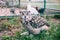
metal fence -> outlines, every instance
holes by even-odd
[[[3,6],[8,7],[14,7],[12,6],[17,7],[26,7],[29,1],[27,0],[2,0],[4,1],[0,0],[0,6],[3,7]],[[51,0],[46,0],[46,8],[55,9],[60,9],[60,4],[59,0],[55,1],[57,0],[54,1],[54,0],[49,1]],[[36,0],[35,1],[31,0],[31,4],[33,7],[37,7],[36,6],[40,8],[44,7],[44,3],[45,5],[44,0],[41,1],[41,0],[38,1]]]
[[[7,0],[9,1],[5,0],[0,0],[0,7],[20,7],[20,0]]]

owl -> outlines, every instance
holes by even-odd
[[[27,11],[23,11],[21,12],[22,16],[22,23],[26,29],[30,34],[41,34],[39,33],[43,30],[48,30],[50,26],[47,21],[47,20],[42,17],[41,18],[39,14],[33,14],[33,15],[29,13],[31,12]]]

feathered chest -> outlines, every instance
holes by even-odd
[[[48,24],[47,21],[39,16],[36,16],[34,17],[28,22],[32,27],[37,28],[41,27],[47,24]]]

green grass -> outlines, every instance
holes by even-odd
[[[17,31],[19,32],[15,32],[17,33],[13,36],[4,35],[2,38],[2,40],[60,40],[60,25],[58,24],[52,23],[51,21],[47,22],[50,24],[50,28],[47,32],[46,30],[42,31],[39,35],[32,35],[34,34],[26,35],[21,35],[23,36],[19,35],[23,32]],[[12,24],[13,25],[17,25],[15,24],[19,22],[19,20],[16,20],[19,18],[12,18],[14,19],[9,19],[9,22],[7,22],[11,24],[3,24],[6,26]],[[24,31],[24,30],[23,29],[23,31]]]
[[[39,35],[31,35],[33,34],[27,35],[22,35],[21,37],[20,33],[22,32],[16,32],[15,36],[11,36],[13,37],[9,36],[6,35],[2,37],[2,40],[60,40],[60,25],[58,24],[50,23],[51,28],[49,29],[51,30],[45,31],[46,30],[42,31]],[[53,25],[52,26],[52,24],[53,24]]]

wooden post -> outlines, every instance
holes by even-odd
[[[46,8],[46,0],[44,0],[44,17],[46,20],[46,10],[45,12]]]
[[[19,1],[19,8],[20,6],[20,0]]]
[[[44,0],[44,9],[46,9],[46,0]]]

